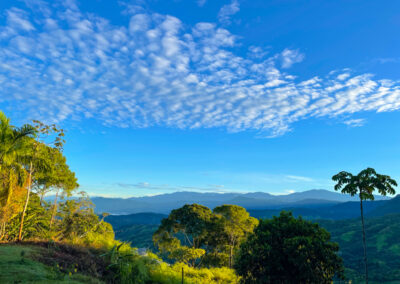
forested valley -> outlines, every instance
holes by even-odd
[[[370,282],[395,281],[400,278],[399,259],[400,250],[399,241],[400,215],[386,215],[382,217],[368,218],[362,226],[359,219],[339,220],[307,220],[288,211],[278,211],[266,218],[256,218],[241,206],[223,204],[211,209],[201,204],[187,204],[173,210],[168,215],[144,213],[134,222],[128,224],[134,216],[110,216],[107,212],[95,213],[94,205],[86,193],[79,190],[78,176],[69,166],[63,151],[66,140],[64,130],[54,125],[47,125],[37,121],[21,126],[14,126],[4,113],[0,112],[0,283],[24,283],[28,282],[49,283],[285,283],[324,283],[358,281],[368,280],[368,262]],[[378,174],[370,167],[356,176],[342,171],[333,177],[338,191],[360,197],[361,207],[363,201],[374,199],[373,193],[375,189],[382,195],[393,195],[396,182],[388,176]],[[367,248],[370,259],[364,262],[363,248]],[[362,242],[362,233],[367,235],[366,241]]]

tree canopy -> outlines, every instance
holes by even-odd
[[[163,254],[176,261],[187,263],[193,266],[199,265],[206,266],[227,266],[232,264],[233,255],[241,242],[245,239],[248,234],[252,232],[258,221],[257,219],[250,217],[248,212],[244,208],[234,205],[225,205],[217,207],[212,211],[208,208],[204,206],[196,204],[191,204],[172,211],[168,217],[162,220],[161,224],[153,236],[155,244]]]
[[[342,260],[337,254],[339,249],[338,245],[330,241],[330,235],[325,229],[321,228],[317,224],[298,218],[294,218],[291,213],[285,212],[281,212],[280,216],[267,220],[261,220],[254,232],[241,246],[234,266],[238,274],[242,277],[243,283],[331,283],[334,276],[343,277],[343,267]]]

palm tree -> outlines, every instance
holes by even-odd
[[[21,153],[26,147],[26,141],[28,137],[34,137],[36,133],[36,129],[32,125],[26,124],[19,128],[11,125],[10,120],[1,110],[0,112],[0,167],[6,166],[15,163],[18,157]]]
[[[18,185],[20,186],[25,182],[26,174],[23,164],[20,163],[21,158],[27,153],[27,146],[29,139],[35,136],[36,132],[35,128],[33,126],[26,124],[19,128],[11,125],[10,120],[4,113],[0,111],[0,169],[1,177],[0,189],[5,190],[5,195],[1,204],[5,212],[7,211],[7,207],[10,203],[13,192],[14,186]],[[2,218],[0,226],[0,240],[4,235],[6,220]]]
[[[358,195],[360,199],[360,205],[362,228],[362,233],[364,253],[365,271],[366,283],[368,284],[368,269],[366,245],[365,231],[363,209],[363,200],[374,200],[373,192],[376,188],[380,194],[386,196],[387,194],[394,195],[396,190],[392,187],[397,186],[396,181],[389,176],[379,174],[372,168],[368,168],[361,171],[357,176],[345,171],[342,171],[332,177],[333,181],[337,183],[334,188],[336,191],[341,190],[342,193],[352,195],[350,196]]]

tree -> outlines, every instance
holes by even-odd
[[[208,229],[213,221],[214,216],[211,210],[204,206],[196,204],[189,205],[185,205],[181,208],[173,210],[167,218],[163,219],[158,229],[153,236],[153,240],[155,244],[163,253],[167,253],[169,258],[170,258],[190,264],[192,266],[196,266],[196,259],[200,258],[205,252],[205,250],[201,248],[205,243],[208,232]]]
[[[363,208],[363,200],[374,200],[373,192],[377,189],[380,194],[386,196],[387,194],[394,195],[396,190],[392,187],[397,186],[396,181],[389,176],[385,175],[379,174],[372,168],[363,169],[359,174],[355,175],[345,171],[342,171],[332,177],[333,181],[337,182],[334,188],[336,191],[341,190],[342,193],[352,195],[350,196],[358,195],[360,200],[360,208],[362,227],[362,236],[364,252],[365,276],[367,284],[368,282],[368,265],[366,243],[364,219]]]
[[[290,213],[282,211],[279,217],[274,217],[268,220],[261,220],[255,230],[241,246],[234,267],[237,272],[242,278],[242,283],[331,283],[334,276],[343,277],[343,267],[342,260],[337,254],[339,248],[337,244],[330,241],[330,235],[325,229],[321,228],[317,224],[304,220],[300,217],[296,219]]]
[[[245,208],[235,205],[222,205],[214,208],[213,212],[223,218],[218,219],[221,224],[221,231],[217,232],[217,234],[223,235],[222,239],[228,244],[229,248],[229,267],[232,268],[233,253],[235,248],[246,238],[248,234],[253,232],[254,228],[258,225],[258,219],[251,217]]]
[[[20,161],[26,156],[29,144],[28,141],[36,136],[36,130],[33,126],[26,124],[21,127],[16,127],[11,124],[10,119],[7,118],[4,113],[0,111],[0,180],[0,204],[1,210],[0,215],[0,239],[4,238],[6,224],[13,214],[17,213],[16,210],[20,206],[11,206],[12,198],[14,194],[14,189],[21,189],[25,184],[27,176],[24,168]]]
[[[21,217],[20,228],[19,230],[18,241],[22,241],[22,233],[24,224],[25,214],[28,207],[30,195],[32,187],[32,177],[37,169],[48,170],[49,165],[45,155],[43,153],[46,146],[50,146],[58,150],[58,151],[62,151],[63,144],[65,143],[63,130],[56,127],[56,125],[46,125],[39,121],[35,120],[33,122],[36,135],[34,139],[30,139],[30,146],[29,153],[23,160],[25,163],[25,167],[28,172],[28,178],[27,191],[25,203]],[[49,138],[52,136],[55,136],[53,140],[49,142]]]
[[[23,239],[31,238],[40,239],[48,239],[49,233],[49,215],[50,211],[40,203],[40,198],[37,194],[31,193],[30,201],[26,213],[26,217],[24,221],[24,228],[22,236]],[[7,234],[6,238],[9,240],[14,240],[18,238],[20,221],[20,216],[22,213],[21,211],[20,214],[11,219],[7,228]],[[24,191],[24,198],[26,193]]]
[[[111,224],[104,222],[104,218],[108,215],[104,213],[101,219],[94,213],[93,204],[84,192],[80,192],[80,198],[73,200],[68,200],[60,203],[60,209],[59,216],[61,221],[57,223],[58,229],[56,240],[66,241],[77,244],[95,247],[106,247],[113,243],[114,243],[114,232]]]
[[[62,192],[62,196],[71,196],[72,192],[79,187],[75,173],[71,171],[69,167],[66,162],[66,158],[64,157],[62,153],[59,149],[50,147],[46,147],[47,153],[46,157],[48,158],[49,169],[42,173],[37,179],[37,187],[44,190],[40,192],[55,190],[56,193],[52,207],[52,212],[50,222],[50,229],[54,222],[55,217],[57,210],[57,206],[58,196],[61,188]]]

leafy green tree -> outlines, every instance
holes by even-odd
[[[222,217],[217,220],[221,223],[220,229],[216,233],[223,237],[219,239],[221,239],[228,245],[229,249],[229,267],[232,268],[233,252],[247,236],[248,234],[253,232],[254,228],[258,225],[258,219],[251,217],[245,208],[235,205],[223,205],[216,207],[213,211],[214,213]]]
[[[362,236],[364,252],[365,273],[366,283],[368,283],[368,265],[366,243],[364,219],[363,208],[363,200],[374,200],[373,192],[377,189],[380,194],[385,196],[388,194],[393,195],[395,192],[394,186],[397,186],[397,182],[388,175],[379,174],[372,168],[363,169],[359,174],[355,175],[345,171],[342,171],[332,177],[333,181],[337,182],[334,188],[336,191],[341,190],[342,193],[352,195],[350,196],[358,195],[360,200],[360,208],[362,227]]]
[[[214,215],[210,209],[204,206],[196,204],[192,204],[190,205],[185,205],[181,208],[173,210],[167,218],[163,219],[157,231],[153,234],[153,239],[155,246],[159,248],[161,252],[167,253],[169,258],[190,263],[194,267],[197,259],[206,253],[202,247],[205,243],[210,225],[213,221]]]
[[[330,241],[330,235],[325,229],[321,228],[317,224],[304,220],[300,217],[296,219],[290,213],[282,211],[279,217],[273,217],[273,219],[261,220],[255,230],[241,246],[234,267],[237,272],[242,278],[242,283],[332,283],[333,276],[343,277],[343,267],[342,260],[337,254],[339,248],[337,244]]]
[[[22,236],[22,239],[48,239],[49,233],[49,216],[50,212],[47,207],[42,206],[39,196],[35,193],[31,193],[30,201],[26,212],[26,216],[24,224],[24,228]],[[22,212],[20,214],[11,219],[7,228],[7,240],[14,240],[18,237],[20,220]]]
[[[52,210],[50,222],[50,229],[54,222],[57,211],[57,203],[60,190],[62,190],[62,196],[70,197],[73,191],[79,187],[75,173],[71,171],[69,167],[66,162],[66,158],[59,149],[54,148],[50,147],[46,147],[47,149],[46,157],[48,161],[49,168],[36,177],[37,187],[43,190],[40,192],[46,191],[48,192],[54,190],[55,192],[55,197],[52,206]]]
[[[60,203],[60,210],[59,214],[60,222],[58,222],[58,228],[56,240],[67,241],[74,243],[93,246],[100,242],[107,242],[114,243],[114,232],[112,226],[103,219],[108,215],[104,214],[100,220],[99,216],[94,213],[93,204],[84,192],[80,192],[80,197],[75,200],[68,200]]]
[[[6,224],[9,219],[16,213],[16,209],[20,206],[12,206],[12,198],[14,194],[14,189],[18,188],[22,188],[26,181],[27,176],[24,167],[20,162],[25,156],[29,147],[28,141],[36,136],[36,130],[33,126],[26,124],[21,127],[16,127],[11,124],[10,119],[7,118],[4,113],[0,111],[0,194],[0,239],[4,238]]]
[[[35,171],[39,169],[44,170],[48,170],[49,166],[45,153],[46,146],[55,148],[62,152],[63,144],[65,143],[63,130],[56,127],[56,125],[48,125],[44,124],[40,121],[34,120],[34,128],[37,135],[35,135],[34,139],[30,139],[30,143],[29,154],[25,156],[22,162],[24,162],[26,170],[28,171],[28,178],[27,191],[24,208],[21,217],[20,227],[19,231],[18,240],[21,241],[26,211],[28,207],[30,195],[32,187],[32,179]],[[51,138],[55,138],[52,141]]]

